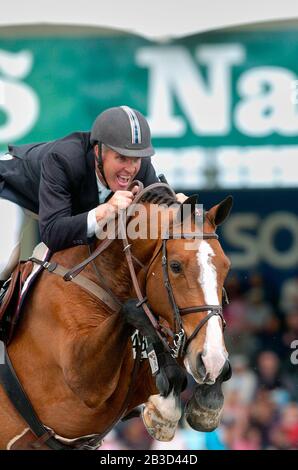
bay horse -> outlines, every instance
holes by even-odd
[[[228,216],[232,203],[231,196],[204,213],[202,234],[197,237],[196,198],[189,198],[181,205],[177,203],[175,193],[164,183],[144,188],[136,198],[145,210],[134,213],[131,205],[127,225],[122,225],[122,239],[96,240],[94,253],[101,252],[88,263],[83,261],[92,257],[87,246],[78,246],[55,253],[47,264],[35,283],[23,307],[22,318],[7,353],[24,392],[33,409],[34,416],[43,429],[36,432],[16,410],[0,384],[0,449],[95,449],[104,435],[122,418],[129,415],[137,406],[144,404],[142,415],[145,426],[153,437],[160,440],[172,440],[182,412],[180,394],[185,386],[186,371],[195,379],[196,388],[184,411],[187,421],[195,430],[210,431],[218,426],[223,402],[221,383],[230,377],[228,354],[225,347],[223,333],[222,300],[223,284],[229,268],[229,262],[220,245],[215,230]],[[131,336],[136,327],[147,339],[147,345],[158,367],[152,375],[148,360],[142,360],[136,369]],[[73,282],[77,276],[91,282],[110,296],[110,304]],[[158,237],[128,237],[129,229],[137,220],[140,226],[156,229]],[[164,236],[161,217],[152,220],[149,209],[159,207],[161,215],[170,214],[171,231]],[[194,235],[190,238],[184,232],[180,238],[174,236],[175,228],[188,216]],[[56,274],[56,266],[64,266],[64,276]],[[184,210],[191,203],[191,215],[184,216]],[[107,249],[99,248],[107,242]]]

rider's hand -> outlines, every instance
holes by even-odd
[[[131,191],[127,191],[117,190],[108,202],[100,205],[96,209],[96,217],[98,223],[104,219],[108,219],[114,216],[120,209],[125,209],[132,203],[137,187],[136,185]]]
[[[127,191],[117,190],[111,198],[111,199],[106,203],[112,206],[115,213],[120,209],[125,209],[132,203],[134,196],[133,192],[131,191]]]

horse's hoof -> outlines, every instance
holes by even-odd
[[[159,441],[169,441],[173,439],[179,421],[172,421],[163,418],[156,407],[149,401],[142,409],[142,418],[146,429],[150,436]]]
[[[222,381],[218,381],[212,385],[204,385],[196,386],[193,394],[189,401],[186,404],[184,414],[186,420],[191,427],[197,431],[204,432],[210,432],[217,428],[220,423],[221,414],[223,409],[224,399],[222,391]]]
[[[194,430],[202,432],[211,432],[216,429],[219,425],[222,412],[222,408],[216,409],[215,410],[199,408],[195,408],[191,406],[190,407],[188,402],[186,406],[184,414],[187,422]]]

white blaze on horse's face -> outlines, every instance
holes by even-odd
[[[202,355],[202,359],[208,375],[211,382],[216,380],[220,373],[227,359],[227,354],[224,345],[221,319],[217,316],[212,316],[207,323],[206,336]],[[212,260],[214,256],[214,252],[210,245],[207,241],[202,240],[196,255],[200,273],[198,280],[202,289],[204,296],[206,305],[219,305],[217,279],[217,275],[215,267]]]
[[[205,383],[214,383],[216,379],[220,374],[227,359],[228,355],[224,345],[223,334],[221,320],[218,316],[213,316],[208,320],[206,328],[206,335],[202,355],[202,360],[206,370],[206,377],[209,376]],[[204,304],[209,305],[219,305],[217,279],[217,274],[212,259],[215,255],[213,249],[207,241],[202,240],[199,245],[196,256],[199,270],[199,276],[198,281],[204,296]],[[197,382],[202,382],[203,377],[201,378],[197,376],[194,370],[194,365],[191,360],[186,360],[186,366],[188,370],[194,377]]]

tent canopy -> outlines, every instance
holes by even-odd
[[[58,24],[91,26],[113,28],[135,33],[151,39],[167,39],[220,28],[273,20],[292,20],[298,17],[298,3],[291,0],[284,0],[280,2],[272,2],[272,0],[251,0],[247,2],[236,0],[187,0],[181,2],[174,2],[170,0],[151,0],[147,2],[138,0],[128,0],[121,2],[114,0],[95,2],[91,0],[63,0],[52,0],[48,2],[37,0],[27,0],[23,2],[16,0],[11,0],[1,7],[0,26],[51,24]]]

